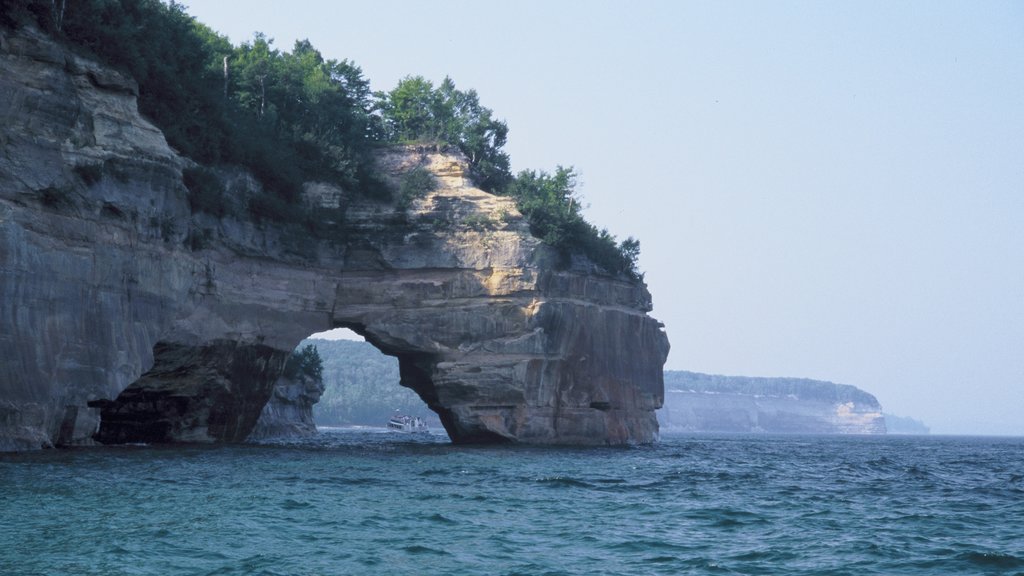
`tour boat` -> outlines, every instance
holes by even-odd
[[[397,414],[390,418],[386,426],[389,431],[393,431],[410,433],[417,432],[428,432],[427,426],[423,419],[417,416],[412,416]]]

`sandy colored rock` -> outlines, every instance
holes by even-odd
[[[607,444],[650,442],[658,435],[654,410],[662,406],[662,368],[669,346],[661,324],[649,316],[651,297],[642,283],[599,274],[584,260],[559,270],[556,255],[532,235],[511,199],[491,195],[471,186],[464,157],[427,148],[399,148],[382,151],[380,165],[394,183],[415,166],[431,171],[439,187],[405,206],[368,200],[321,182],[305,186],[305,203],[337,219],[338,237],[311,236],[303,227],[252,222],[242,210],[222,219],[190,211],[181,171],[189,162],[171,151],[161,133],[138,114],[132,80],[65,53],[36,32],[7,33],[0,56],[0,386],[0,450],[108,441],[234,441],[247,437],[269,399],[285,356],[308,334],[340,326],[353,328],[385,353],[398,357],[402,380],[437,413],[454,441]],[[237,205],[260,190],[251,176],[222,172]]]

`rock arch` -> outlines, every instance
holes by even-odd
[[[401,223],[402,235],[385,230],[391,214],[370,206],[354,206],[363,219],[349,221],[357,230],[374,231],[352,241],[357,248],[330,267],[301,271],[280,262],[232,258],[212,263],[206,283],[210,290],[189,314],[191,343],[161,341],[154,349],[154,366],[110,403],[102,403],[101,442],[243,440],[269,395],[284,357],[304,335],[328,327],[349,327],[386,354],[398,358],[402,384],[413,389],[440,418],[454,442],[620,443],[649,442],[657,436],[654,410],[662,404],[661,369],[668,346],[659,324],[645,314],[650,300],[643,285],[576,270],[557,270],[542,263],[554,257],[531,235],[509,199],[495,197],[471,187],[462,177],[463,163],[455,156],[405,149],[382,159],[397,174],[413,165],[431,168],[442,186],[411,205]],[[244,334],[251,314],[261,320],[248,336],[231,338],[230,334]],[[211,327],[239,326],[201,339],[195,336]]]
[[[383,352],[398,357],[403,384],[412,388],[436,411],[454,441],[613,444],[653,441],[658,433],[654,411],[662,404],[662,368],[669,346],[661,324],[649,316],[651,300],[644,283],[602,276],[584,259],[563,267],[554,253],[534,237],[512,201],[477,190],[467,178],[464,158],[427,149],[393,149],[380,154],[381,169],[394,180],[417,165],[431,171],[439,187],[406,206],[367,201],[326,184],[308,183],[304,197],[311,207],[334,215],[343,234],[311,236],[300,227],[191,212],[181,174],[186,163],[136,111],[132,82],[32,36],[9,38],[0,63],[13,107],[2,130],[6,148],[0,169],[0,450],[100,441],[237,441],[248,435],[288,354],[304,336],[335,327],[351,327]],[[223,173],[239,202],[257,185],[244,174]],[[86,183],[75,171],[81,165],[101,166],[117,175]],[[46,189],[61,193],[62,203],[46,203]],[[25,79],[52,78],[45,87]]]

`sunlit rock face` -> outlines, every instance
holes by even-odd
[[[335,231],[312,236],[303,226],[254,222],[243,207],[259,185],[243,172],[221,172],[236,208],[223,219],[190,210],[181,170],[190,163],[168,147],[161,133],[137,113],[133,81],[66,52],[32,31],[4,32],[0,46],[0,386],[0,450],[102,442],[233,442],[248,437],[272,393],[286,355],[309,333],[347,326],[399,361],[402,384],[415,390],[439,416],[454,441],[605,444],[648,443],[657,437],[655,411],[663,401],[662,368],[669,346],[661,325],[649,316],[651,298],[643,283],[607,277],[581,259],[561,268],[555,254],[533,236],[511,200],[473,188],[463,158],[429,149],[405,148],[382,151],[380,167],[395,183],[416,166],[432,172],[438,188],[402,203],[370,201],[322,182],[306,185],[307,205],[335,220]]]
[[[670,371],[665,374],[666,392],[664,408],[658,412],[662,429],[675,432],[773,433],[782,434],[886,434],[886,424],[880,404],[874,396],[853,386],[796,378],[759,378],[710,375],[680,371]]]

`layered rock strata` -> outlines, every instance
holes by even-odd
[[[658,431],[655,411],[663,401],[661,369],[669,348],[662,326],[648,315],[652,302],[644,284],[601,275],[583,259],[559,269],[559,257],[534,237],[512,201],[473,188],[463,157],[407,147],[381,153],[381,168],[395,182],[416,166],[431,171],[438,188],[402,204],[374,202],[322,182],[306,185],[306,202],[334,227],[313,236],[304,226],[253,221],[244,207],[260,186],[244,173],[220,171],[233,205],[224,218],[191,211],[181,172],[190,163],[170,149],[160,132],[137,113],[134,81],[63,50],[35,31],[0,32],[0,450],[93,442],[236,441],[248,436],[269,398],[285,357],[308,334],[340,326],[352,328],[399,362],[403,385],[414,389],[439,416],[454,441],[613,444],[653,441]]]
[[[761,378],[711,375],[680,371],[667,371],[665,375],[666,394],[664,408],[657,413],[663,430],[677,432],[773,433],[780,434],[886,434],[886,421],[879,403],[874,396],[853,386],[796,378]]]
[[[275,385],[271,397],[264,406],[255,425],[246,440],[251,441],[308,437],[317,434],[317,429],[313,417],[313,407],[319,400],[325,389],[323,380],[300,373],[293,378],[281,377]]]

